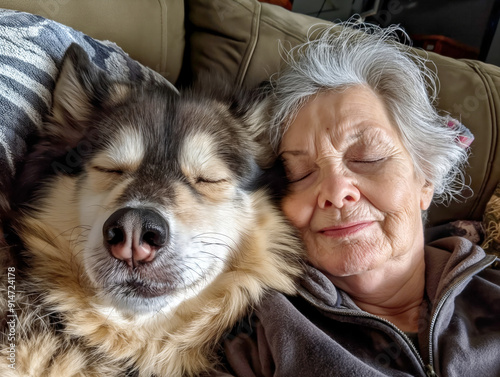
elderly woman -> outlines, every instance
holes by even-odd
[[[395,41],[398,30],[364,26],[361,31],[350,27],[327,30],[320,38],[293,49],[288,55],[288,67],[275,79],[274,142],[287,176],[288,188],[282,203],[283,212],[300,231],[307,250],[308,263],[296,297],[288,297],[275,292],[269,294],[251,317],[227,338],[224,347],[228,373],[240,376],[462,376],[500,376],[500,273],[490,267],[496,259],[465,239],[449,237],[424,246],[424,215],[433,199],[448,200],[463,187],[461,169],[467,158],[467,151],[458,141],[460,129],[448,126],[447,118],[440,116],[432,105],[436,92],[433,73],[407,47]]]

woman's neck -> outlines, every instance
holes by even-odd
[[[422,252],[408,260],[394,260],[384,265],[383,269],[365,272],[356,275],[340,277],[328,276],[337,287],[345,291],[362,310],[383,318],[391,322],[401,330],[407,332],[417,332],[420,308],[424,296],[425,284],[425,261]]]

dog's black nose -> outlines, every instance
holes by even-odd
[[[157,251],[167,243],[169,236],[168,225],[166,220],[158,213],[155,210],[143,208],[123,208],[114,212],[106,221],[103,226],[103,234],[104,244],[114,258],[126,261],[131,267],[135,267],[139,262],[144,263],[150,262],[155,258]]]

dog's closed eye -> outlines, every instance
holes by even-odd
[[[200,176],[198,178],[197,176],[196,182],[197,184],[201,183],[214,184],[228,183],[228,179],[222,178],[212,178]]]
[[[113,174],[120,174],[120,175],[124,173],[124,171],[120,169],[116,168],[111,168],[99,166],[93,166],[92,168],[97,171],[99,172]]]
[[[89,173],[89,183],[93,188],[95,190],[100,192],[103,191],[107,191],[111,189],[124,179],[129,171],[119,166],[116,166],[104,164],[94,164],[90,166],[88,173]]]

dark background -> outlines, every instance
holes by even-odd
[[[290,2],[293,11],[310,15],[332,21],[346,20],[353,14],[362,14],[367,21],[384,26],[391,24],[400,24],[414,40],[414,45],[449,56],[460,58],[474,58],[494,64],[500,65],[500,32],[497,27],[500,16],[500,0],[294,0]]]

